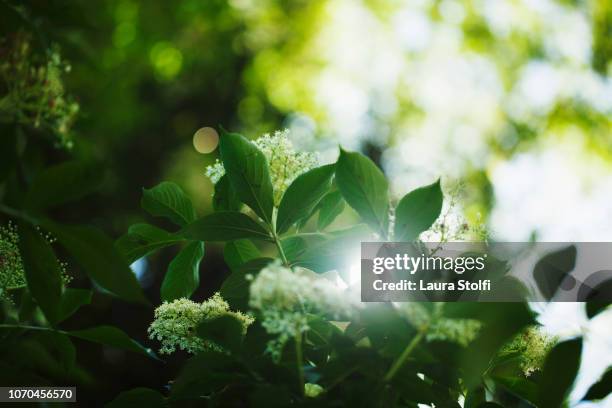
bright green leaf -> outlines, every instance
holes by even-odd
[[[185,227],[179,234],[189,239],[204,241],[228,241],[246,238],[265,240],[269,240],[270,236],[265,229],[247,215],[239,212],[217,212],[201,218]]]
[[[345,200],[361,217],[371,228],[383,237],[387,237],[388,221],[388,183],[385,177],[378,167],[368,158],[360,153],[341,151],[336,167],[336,183]]]
[[[185,226],[196,219],[195,211],[189,198],[177,184],[170,182],[163,182],[150,189],[143,189],[143,194],[141,202],[141,207],[154,216],[158,216],[167,218],[179,226]]]
[[[295,179],[287,189],[283,196],[278,210],[277,221],[277,232],[282,233],[286,231],[295,223],[301,219],[309,215],[314,208],[329,189],[335,166],[333,165],[327,165],[313,169],[302,174]]]
[[[161,287],[161,299],[164,301],[171,301],[183,297],[189,298],[199,285],[199,268],[200,262],[204,254],[204,244],[200,242],[189,242],[178,254],[172,261],[169,266]]]
[[[248,205],[266,224],[271,224],[273,205],[273,190],[267,161],[264,155],[255,145],[239,134],[223,132],[220,138],[220,147],[221,159],[231,184],[241,201]]]
[[[395,234],[395,240],[400,241],[412,241],[418,238],[419,234],[431,227],[431,226],[439,216],[442,208],[443,196],[439,180],[432,184],[419,188],[405,195],[400,201],[396,209]]]
[[[345,202],[340,191],[335,190],[325,195],[318,204],[319,212],[317,227],[319,230],[323,230],[333,222],[337,216],[341,214],[345,207]]]

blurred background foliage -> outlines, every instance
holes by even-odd
[[[612,3],[607,0],[442,0],[289,0],[198,0],[18,1],[0,0],[0,24],[3,64],[18,35],[29,35],[33,55],[58,56],[66,95],[64,117],[71,125],[54,144],[43,143],[29,151],[29,160],[41,166],[74,156],[103,164],[105,175],[102,192],[54,215],[63,221],[87,220],[117,237],[142,217],[138,210],[142,187],[150,187],[162,180],[174,180],[188,192],[200,214],[210,211],[211,184],[204,175],[205,166],[214,162],[216,154],[199,154],[191,141],[197,128],[220,125],[251,137],[280,128],[290,128],[294,144],[305,150],[318,151],[325,163],[336,159],[338,143],[369,155],[388,174],[395,197],[442,176],[446,186],[461,182],[462,207],[468,220],[485,219],[495,238],[510,240],[612,240],[612,93]],[[105,312],[105,319],[149,322],[149,311],[125,313],[126,308]],[[150,285],[157,285],[169,257],[149,261]],[[211,245],[203,270],[225,270]],[[212,293],[219,278],[210,273],[204,283],[206,293]],[[143,338],[144,327],[130,327],[136,338]],[[3,99],[2,114],[9,108]]]

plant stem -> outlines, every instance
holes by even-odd
[[[16,324],[0,324],[0,329],[5,328],[21,329],[28,330],[50,331],[56,332],[64,334],[67,334],[67,332],[62,330],[59,330],[52,328],[40,326],[18,325]]]
[[[284,265],[288,267],[290,266],[283,249],[282,244],[275,232],[273,235],[274,241],[277,247],[280,256]]]
[[[427,331],[428,325],[423,325],[420,329],[417,334],[406,347],[400,356],[396,359],[391,367],[384,377],[383,381],[387,382],[391,381],[413,351],[418,345],[421,341],[425,335]]]
[[[295,339],[296,357],[297,370],[298,374],[300,391],[301,395],[304,395],[305,382],[304,378],[303,365],[302,341],[302,336],[301,332],[296,335]]]

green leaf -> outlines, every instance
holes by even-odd
[[[231,184],[241,201],[248,205],[267,225],[271,225],[273,205],[273,190],[267,161],[264,155],[256,146],[241,135],[222,131],[220,139],[220,155]]]
[[[131,225],[127,233],[116,241],[115,245],[118,251],[125,256],[126,259],[130,264],[141,258],[150,254],[155,251],[168,246],[182,242],[185,239],[179,235],[168,232],[160,228],[144,223]]]
[[[158,216],[167,218],[171,221],[180,226],[185,226],[196,219],[195,212],[190,199],[185,194],[179,186],[171,182],[163,182],[150,189],[143,189],[143,194],[141,202],[141,207],[154,216]]]
[[[230,183],[229,176],[225,173],[215,185],[212,203],[214,211],[240,211],[242,204],[236,192]]]
[[[131,338],[124,331],[112,326],[99,326],[86,329],[65,332],[70,336],[86,340],[100,344],[137,353],[156,359],[159,358],[150,349],[146,348]]]
[[[84,270],[93,281],[107,291],[125,300],[148,304],[136,277],[128,265],[124,257],[115,250],[112,240],[96,228],[85,226],[65,226],[49,220],[42,220],[42,226],[51,232]]]
[[[371,228],[383,237],[387,237],[388,221],[388,184],[386,178],[380,170],[370,159],[359,153],[341,151],[336,167],[336,183],[345,200],[361,217]]]
[[[41,210],[76,200],[93,192],[98,188],[102,180],[103,173],[100,167],[90,162],[79,161],[69,161],[47,168],[36,176],[31,184],[25,199],[25,207],[31,210]]]
[[[262,269],[272,262],[273,258],[257,258],[250,260],[233,270],[233,272],[226,278],[221,287],[220,292],[224,299],[228,301],[233,308],[242,310],[246,310],[248,304],[250,281],[246,279],[247,274],[255,275]]]
[[[537,404],[538,394],[538,388],[536,384],[528,379],[517,377],[494,375],[493,380],[503,388],[516,396],[533,404]]]
[[[295,179],[287,189],[282,198],[278,211],[276,228],[278,233],[282,233],[286,231],[295,223],[301,219],[309,215],[314,208],[329,189],[331,183],[331,179],[334,173],[335,165],[331,164],[313,169],[302,174]]]
[[[106,405],[107,408],[130,408],[138,406],[140,407],[155,408],[161,408],[166,406],[166,402],[164,396],[160,393],[154,390],[147,388],[140,387],[127,391],[123,392],[116,397],[113,401]]]
[[[15,164],[17,161],[18,156],[17,147],[18,132],[17,125],[10,123],[0,123],[0,147],[0,182],[5,180],[15,168]]]
[[[261,253],[251,241],[247,239],[242,239],[240,240],[232,241],[227,243],[224,248],[224,259],[226,263],[230,268],[233,271],[250,260],[260,257]]]
[[[19,226],[19,250],[22,257],[26,280],[30,292],[51,324],[57,323],[59,319],[59,308],[62,292],[62,282],[60,265],[48,241],[37,231],[28,225],[23,224]]]
[[[71,371],[75,367],[76,361],[76,350],[70,339],[67,335],[60,332],[52,331],[42,331],[36,334],[38,339],[52,355],[54,355],[61,364],[64,371],[67,372]]]
[[[562,406],[572,386],[577,375],[580,364],[582,348],[582,339],[578,338],[559,343],[549,353],[545,361],[541,377],[539,383],[539,408],[557,408]]]
[[[418,238],[419,234],[431,227],[431,226],[439,216],[442,208],[443,196],[440,184],[440,179],[433,184],[419,188],[405,195],[400,201],[396,209],[395,236],[395,240],[400,241],[412,241]]]
[[[63,293],[60,305],[60,316],[59,321],[63,321],[72,315],[82,306],[91,303],[92,294],[92,290],[84,289],[66,288]]]
[[[601,400],[607,397],[612,391],[612,366],[610,366],[598,381],[590,387],[588,391],[582,400]]]
[[[264,240],[270,240],[270,236],[268,232],[255,221],[243,213],[226,211],[228,212],[217,212],[201,218],[185,227],[179,234],[189,239],[204,241],[228,241],[246,238],[250,238]]]
[[[575,245],[571,245],[565,248],[546,255],[537,262],[533,272],[534,278],[543,296],[549,301],[554,296],[560,285],[569,273],[574,269],[576,258],[576,249]]]
[[[239,350],[242,342],[243,332],[243,327],[241,322],[234,316],[230,314],[226,314],[212,319],[209,319],[199,325],[196,330],[197,336],[205,340],[208,340],[232,352],[235,352]]]
[[[200,262],[204,254],[204,244],[200,242],[191,242],[184,247],[173,260],[170,264],[161,287],[161,299],[164,301],[171,301],[183,297],[189,298],[199,286],[199,268]]]
[[[325,195],[318,204],[319,212],[317,227],[319,230],[323,230],[333,222],[337,216],[341,214],[345,207],[345,202],[340,191],[335,190]]]

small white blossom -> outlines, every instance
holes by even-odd
[[[199,338],[196,334],[197,326],[207,320],[230,314],[235,317],[242,323],[244,333],[254,319],[239,312],[230,311],[228,303],[216,292],[211,298],[201,303],[197,303],[185,298],[178,299],[171,302],[165,302],[155,310],[155,318],[148,330],[150,339],[156,339],[161,342],[162,346],[160,350],[160,354],[170,354],[178,348],[191,353],[207,350],[225,352],[223,348],[213,342]]]
[[[269,166],[271,179],[274,191],[274,202],[277,207],[279,205],[283,194],[294,179],[301,174],[317,166],[318,160],[316,153],[300,152],[296,152],[288,136],[289,130],[277,131],[272,134],[265,134],[252,142],[262,151],[268,162]],[[223,165],[218,159],[214,164],[207,167],[205,173],[215,185],[226,172]]]
[[[516,336],[511,342],[504,346],[501,352],[502,355],[517,353],[519,356],[520,366],[525,376],[529,376],[534,372],[540,370],[543,365],[546,356],[556,343],[557,339],[542,332],[538,326],[529,326],[528,328]]]
[[[278,261],[263,268],[250,285],[250,306],[258,311],[262,318],[262,325],[268,333],[277,335],[276,339],[268,344],[268,351],[276,359],[280,358],[281,349],[289,339],[300,335],[308,330],[308,315],[317,313],[327,315],[335,319],[349,318],[360,305],[359,301],[348,296],[332,282],[304,268],[297,268],[291,269],[283,266]]]
[[[11,289],[21,287],[26,285],[23,263],[18,247],[19,241],[19,237],[13,224],[8,224],[8,227],[0,227],[0,298],[10,299],[7,291]]]

